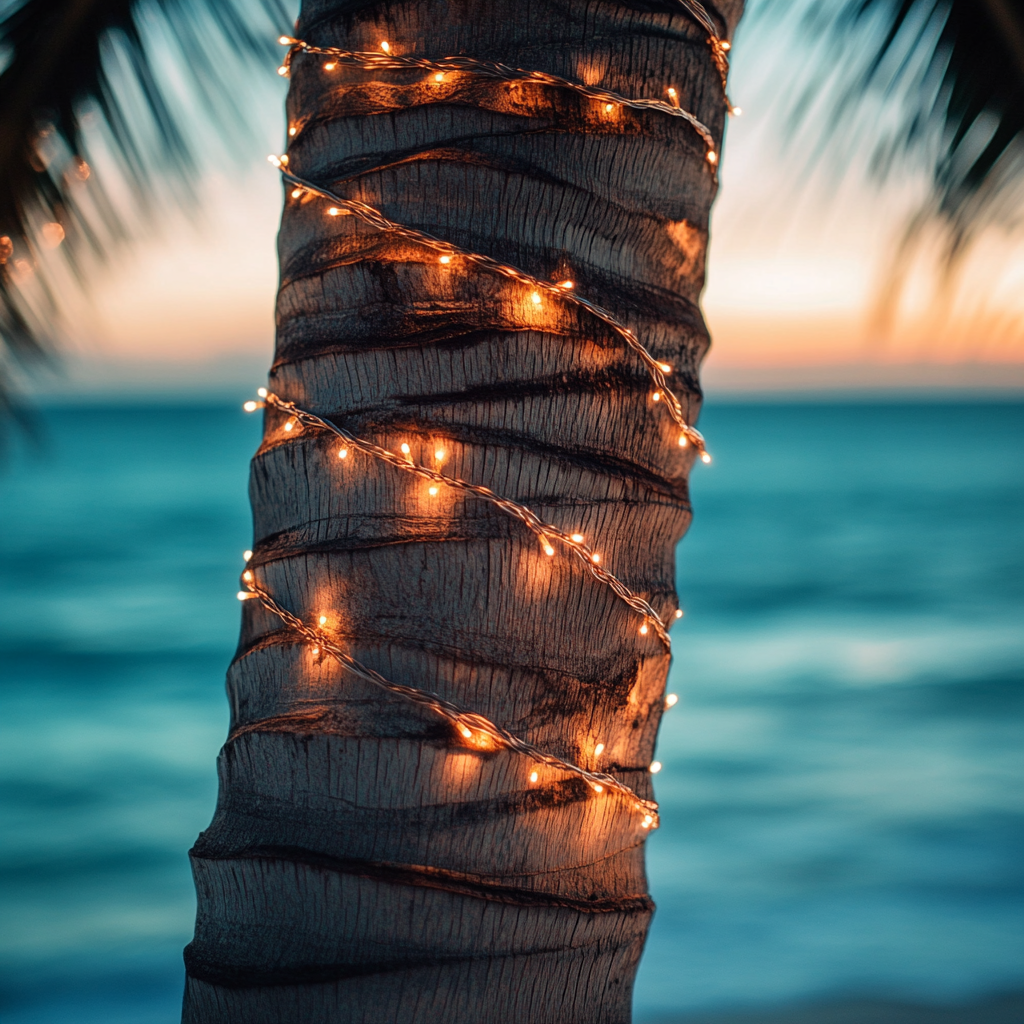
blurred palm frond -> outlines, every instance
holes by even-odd
[[[275,31],[288,23],[280,0],[0,0],[0,409],[12,409],[11,377],[15,370],[47,358],[47,327],[57,306],[51,270],[42,250],[51,249],[74,275],[81,275],[83,253],[103,254],[131,233],[123,214],[125,203],[111,199],[111,187],[126,193],[138,211],[169,187],[180,198],[189,197],[201,146],[201,125],[244,136],[249,120],[239,102],[238,69],[254,57],[272,69]],[[100,139],[102,171],[86,156]]]
[[[872,170],[882,178],[909,161],[925,168],[932,183],[926,204],[907,226],[908,240],[926,224],[942,223],[946,235],[945,258],[951,266],[983,229],[994,224],[1017,228],[1024,212],[1024,0],[835,0],[813,4],[803,19],[818,44],[811,61],[812,84],[796,107],[797,118],[806,117],[814,106],[814,93],[827,92],[825,137],[832,139],[855,122],[855,114],[871,104],[871,115],[854,130],[857,144],[866,141],[872,149]],[[768,0],[765,10],[790,5],[788,0]]]

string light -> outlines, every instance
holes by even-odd
[[[641,359],[649,375],[665,398],[665,406],[672,419],[699,451],[704,451],[704,435],[686,422],[680,400],[668,387],[665,374],[673,371],[671,365],[656,360],[629,327],[604,308],[572,292],[534,277],[519,269],[481,254],[457,248],[450,243],[427,233],[401,225],[386,218],[376,209],[360,201],[343,199],[335,194],[283,169],[285,158],[271,155],[268,159],[280,169],[285,180],[310,192],[339,204],[327,211],[340,210],[354,215],[377,230],[388,231],[429,248],[449,252],[454,249],[464,258],[502,276],[533,287],[537,296],[546,293],[571,302],[588,311],[615,331]]]
[[[678,703],[679,698],[677,694],[673,693],[670,693],[666,695],[664,702],[665,709],[670,709]]]
[[[656,760],[650,763],[649,770],[651,774],[656,774],[661,771],[662,767],[662,763]]]
[[[727,94],[727,83],[729,71],[729,63],[727,55],[731,48],[731,43],[719,37],[716,26],[707,11],[698,0],[678,0],[683,9],[703,27],[708,33],[708,42],[713,62],[719,74],[726,106],[729,111],[733,110]]]
[[[309,625],[293,613],[279,604],[266,589],[254,581],[246,583],[247,590],[238,592],[239,600],[258,599],[263,607],[278,616],[300,640],[311,645],[314,655],[324,654],[332,657],[353,675],[445,718],[464,739],[473,741],[486,749],[501,746],[523,754],[540,763],[580,777],[590,784],[595,792],[602,793],[607,788],[625,797],[633,809],[644,812],[644,820],[651,819],[646,828],[657,821],[657,804],[653,801],[642,799],[629,787],[610,774],[591,771],[547,752],[497,725],[484,716],[464,709],[457,704],[433,692],[392,682],[382,675],[358,661],[322,629]],[[230,743],[249,730],[244,727],[229,735]]]
[[[246,562],[250,561],[254,553],[250,550],[243,551],[243,560]]]
[[[501,496],[487,487],[446,475],[435,469],[415,463],[411,457],[411,448],[406,441],[401,444],[402,456],[358,436],[268,391],[265,403],[290,416],[288,422],[309,428],[329,432],[346,443],[347,447],[360,451],[394,467],[486,501],[518,520],[536,536],[545,554],[552,556],[556,553],[553,542],[563,545],[584,564],[594,579],[610,588],[616,596],[653,627],[655,632],[667,650],[672,648],[665,623],[650,603],[635,593],[614,575],[599,566],[602,556],[558,527],[543,521],[528,507]]]
[[[594,755],[599,757],[603,753],[605,749],[605,743],[598,743],[594,750]]]
[[[694,115],[675,102],[652,99],[631,99],[613,91],[583,84],[545,72],[525,70],[496,62],[461,56],[452,56],[436,59],[392,54],[389,43],[381,42],[382,53],[371,51],[350,51],[337,48],[315,46],[301,39],[291,39],[280,74],[288,75],[296,53],[329,57],[332,65],[340,65],[370,71],[400,71],[405,70],[426,71],[435,75],[450,72],[468,73],[511,83],[531,83],[543,86],[570,90],[587,99],[601,103],[606,114],[619,107],[643,111],[657,111],[686,121],[701,138],[707,150],[715,147],[711,130]],[[669,95],[676,95],[674,88]]]

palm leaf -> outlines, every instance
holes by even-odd
[[[812,84],[794,109],[798,121],[814,109],[816,126],[825,120],[824,138],[845,144],[844,153],[866,142],[873,150],[872,169],[883,177],[911,163],[926,167],[931,180],[931,194],[925,208],[913,218],[910,233],[927,223],[939,222],[946,229],[948,262],[953,262],[985,226],[1018,224],[1024,195],[1024,0],[839,0],[832,4],[815,4],[805,21],[815,39],[822,40],[812,60]],[[887,115],[883,129],[873,117],[851,134],[850,127],[867,104]],[[766,0],[765,14],[790,6],[789,0]],[[831,98],[824,106],[814,98],[824,88]]]
[[[130,233],[118,205],[108,200],[110,182],[97,179],[85,159],[88,148],[84,120],[92,116],[105,138],[105,150],[140,207],[171,182],[186,197],[197,165],[197,134],[186,122],[195,117],[158,69],[170,61],[205,119],[222,126],[245,126],[248,120],[234,100],[240,91],[231,77],[239,62],[253,57],[272,68],[273,28],[288,24],[279,0],[9,0],[0,2],[0,227],[0,406],[11,408],[13,372],[47,356],[47,326],[54,308],[53,283],[39,257],[41,244],[58,242],[65,265],[79,274],[84,250],[100,254]],[[14,279],[32,273],[36,305],[34,309]]]

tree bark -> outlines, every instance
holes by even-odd
[[[214,820],[191,852],[199,901],[195,938],[188,948],[184,1021],[283,1024],[290,1022],[628,1022],[633,980],[651,915],[638,816],[623,798],[547,768],[509,750],[472,750],[435,717],[368,685],[322,658],[255,601],[247,601],[238,652],[228,672],[232,732],[219,758],[220,795]],[[419,463],[445,450],[444,471],[491,488],[588,540],[608,568],[670,620],[675,609],[674,548],[690,521],[686,478],[692,461],[637,359],[614,332],[571,303],[533,302],[527,287],[364,226],[354,217],[331,217],[318,197],[287,198],[279,242],[281,273],[272,391],[392,451],[407,442]],[[653,634],[639,635],[637,616],[571,558],[546,558],[533,535],[492,505],[426,483],[361,455],[339,460],[337,440],[312,430],[283,432],[283,415],[268,408],[263,443],[252,462],[253,570],[278,601],[310,623],[319,617],[356,658],[396,682],[436,691],[565,759],[614,774],[645,799],[670,656]],[[698,133],[659,112],[611,111],[566,89],[403,71],[324,70],[322,57],[298,55],[289,95],[290,171],[409,225],[555,282],[564,279],[627,322],[656,357],[674,365],[671,382],[692,423],[699,409],[698,368],[709,342],[698,304],[715,179]],[[316,45],[434,57],[465,55],[550,73],[633,97],[665,98],[668,85],[720,141],[726,106],[704,32],[675,2],[435,0],[377,3],[306,0],[296,34]],[[726,38],[739,14],[739,0],[720,7]]]

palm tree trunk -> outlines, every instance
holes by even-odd
[[[353,677],[253,600],[245,602],[240,646],[227,678],[233,729],[220,757],[220,797],[215,817],[192,851],[199,904],[195,938],[187,950],[186,1022],[308,1022],[627,1022],[633,979],[653,909],[644,877],[644,831],[630,801],[507,749],[479,750],[461,743],[446,723]],[[280,239],[281,282],[272,391],[394,452],[405,442],[418,463],[443,450],[444,471],[526,504],[545,520],[583,534],[608,568],[670,620],[675,609],[673,552],[690,518],[686,478],[693,457],[623,340],[594,316],[455,257],[443,266],[434,252],[349,217],[330,217],[324,200],[306,193],[287,200]],[[492,505],[424,482],[356,452],[341,461],[337,440],[319,430],[282,429],[286,416],[268,408],[264,441],[251,466],[255,574],[276,600],[309,623],[319,620],[358,660],[396,682],[440,693],[568,761],[607,771],[649,799],[651,762],[670,656],[653,632],[641,636],[636,614],[573,559],[545,556],[534,535]],[[326,58],[301,53],[294,60],[289,106],[291,172],[406,224],[556,283],[564,279],[629,324],[658,359],[675,365],[671,381],[691,422],[700,407],[696,372],[709,342],[699,309],[709,210],[717,186],[700,136],[679,119],[594,102],[564,88],[498,82],[478,75],[324,68]],[[674,2],[431,0],[368,4],[306,0],[297,33],[316,45],[437,57],[460,54],[544,71],[634,97],[665,98],[667,86],[720,140],[725,113],[721,84],[702,29]],[[739,13],[739,1],[728,5],[727,35]]]

